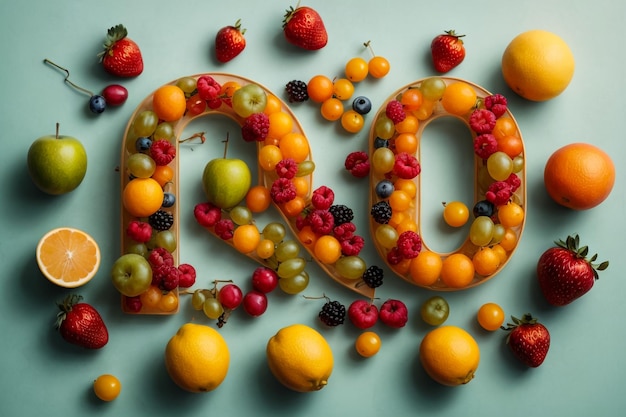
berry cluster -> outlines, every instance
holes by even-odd
[[[320,321],[327,326],[334,327],[344,324],[346,316],[355,327],[364,330],[372,327],[380,320],[384,324],[393,328],[400,328],[405,326],[408,321],[408,310],[406,305],[402,301],[394,299],[387,299],[379,308],[371,301],[360,299],[353,301],[347,309],[343,304],[324,295],[325,302],[318,314]]]

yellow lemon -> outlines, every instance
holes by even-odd
[[[575,62],[573,54],[566,42],[556,34],[543,30],[531,30],[520,34],[511,41],[505,50],[502,57],[502,73],[505,81],[509,87],[522,97],[534,101],[544,101],[554,98],[563,92],[569,84],[574,74]]]
[[[190,323],[186,323],[180,327],[176,334],[169,341],[165,350],[165,363],[168,374],[177,385],[188,391],[197,393],[212,391],[222,383],[228,372],[230,357],[228,346],[220,333],[208,326]]]
[[[300,392],[309,392],[319,390],[326,386],[333,369],[334,361],[331,348],[323,336],[313,328],[302,324],[294,324],[281,329],[269,339],[266,350],[268,364],[271,371],[278,381],[288,388]]]

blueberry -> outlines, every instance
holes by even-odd
[[[372,105],[371,101],[366,97],[362,96],[358,96],[353,100],[352,107],[356,112],[362,115],[369,113],[371,111]]]
[[[374,148],[376,149],[381,148],[383,147],[388,148],[389,146],[388,140],[377,137],[374,141]]]
[[[101,113],[105,110],[106,106],[106,101],[103,96],[99,95],[92,95],[89,101],[89,107],[92,112],[97,114]]]
[[[377,196],[381,199],[385,199],[389,197],[392,193],[394,191],[394,187],[393,183],[389,180],[384,179],[386,180],[382,180],[376,184],[375,191]]]
[[[477,202],[473,208],[473,213],[474,217],[484,216],[491,217],[495,212],[495,205],[491,202],[487,200],[482,200]]]
[[[169,192],[165,192],[164,195],[162,206],[166,208],[171,207],[175,204],[175,199],[176,201],[175,195]]]
[[[150,138],[146,137],[138,137],[136,141],[135,146],[138,152],[144,152],[149,150],[152,144],[152,140]]]

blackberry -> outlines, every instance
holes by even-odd
[[[344,205],[333,205],[329,208],[329,212],[333,215],[335,226],[350,222],[354,219],[354,215],[353,210],[348,207]]]
[[[305,82],[298,80],[292,80],[287,83],[285,88],[288,95],[289,101],[290,103],[295,102],[303,102],[309,99],[307,90],[307,86]]]
[[[172,227],[174,219],[171,213],[163,210],[159,210],[153,214],[149,216],[148,221],[152,228],[159,231],[169,230]]]
[[[337,326],[343,324],[345,319],[346,313],[346,307],[337,301],[327,301],[324,305],[319,313],[319,317],[322,322],[328,326]]]
[[[382,224],[387,224],[392,216],[392,210],[390,204],[386,201],[381,201],[376,203],[372,206],[370,214],[377,223]]]
[[[375,265],[371,265],[373,266],[368,267],[364,273],[362,277],[363,281],[368,287],[373,288],[377,288],[383,284],[384,274],[383,269]]]

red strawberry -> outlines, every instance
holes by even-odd
[[[522,319],[512,317],[513,323],[508,323],[506,327],[502,327],[502,329],[509,331],[506,341],[514,355],[525,364],[530,367],[537,367],[542,364],[546,357],[550,346],[550,335],[548,329],[530,314],[525,314]]]
[[[59,304],[60,311],[57,316],[57,327],[62,337],[70,343],[89,349],[99,349],[108,343],[108,331],[99,313],[90,305],[79,301],[83,298],[79,295],[72,294]]]
[[[455,30],[450,30],[434,38],[431,43],[431,53],[435,69],[439,72],[444,73],[449,71],[459,65],[464,60],[466,52],[463,42],[460,38],[465,35],[456,35]]]
[[[241,20],[237,20],[234,26],[225,26],[218,31],[215,40],[215,51],[218,61],[224,63],[233,59],[243,51],[246,45],[246,41],[244,37],[246,29],[241,30]]]
[[[128,31],[121,23],[108,29],[106,40],[104,44],[104,51],[99,54],[104,69],[111,74],[121,77],[133,77],[141,74],[144,66],[142,56],[139,47],[134,41],[127,37]]]
[[[313,9],[309,7],[302,7],[296,6],[296,8],[291,7],[286,12],[283,22],[283,29],[286,40],[294,45],[307,50],[318,50],[324,47],[328,41],[328,35],[324,24],[320,15]]]
[[[549,249],[542,254],[537,264],[537,275],[541,290],[549,303],[556,306],[565,306],[589,291],[598,277],[597,271],[605,270],[609,264],[608,260],[597,265],[593,263],[597,258],[596,254],[587,260],[588,246],[579,247],[579,235],[568,236],[565,242],[561,240],[554,242],[558,245]]]

